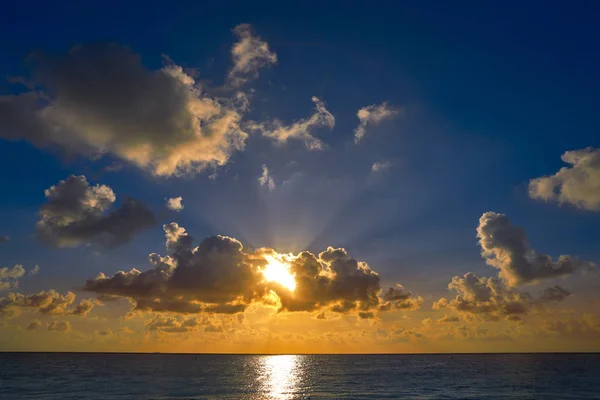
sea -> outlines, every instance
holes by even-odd
[[[204,355],[180,354],[24,353],[0,353],[0,400],[136,399],[169,400],[232,399],[483,399],[600,399],[600,354],[529,354],[359,355]]]

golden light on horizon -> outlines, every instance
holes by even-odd
[[[262,271],[264,277],[266,281],[278,283],[286,288],[291,291],[294,291],[296,287],[296,283],[293,275],[289,271],[290,267],[291,266],[287,263],[272,256],[267,255],[265,258],[268,262],[268,263]]]

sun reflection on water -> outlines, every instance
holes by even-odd
[[[273,355],[271,356],[265,356],[261,358],[261,373],[259,378],[263,391],[268,399],[278,400],[293,399],[300,388],[302,375],[301,370],[301,361],[299,356],[295,355]]]

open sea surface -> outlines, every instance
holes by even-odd
[[[0,353],[0,400],[93,399],[189,399],[430,399],[600,399],[600,354],[416,355],[188,355],[154,354],[78,354],[56,353]]]

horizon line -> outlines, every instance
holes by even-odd
[[[101,355],[194,355],[199,356],[212,355],[262,356],[289,355],[319,355],[328,356],[340,355],[363,356],[382,356],[391,355],[404,356],[427,355],[539,355],[567,355],[600,354],[600,351],[538,351],[516,352],[429,352],[407,353],[309,353],[249,353],[219,352],[162,352],[104,351],[6,351],[0,350],[0,355],[7,354],[78,354]]]

